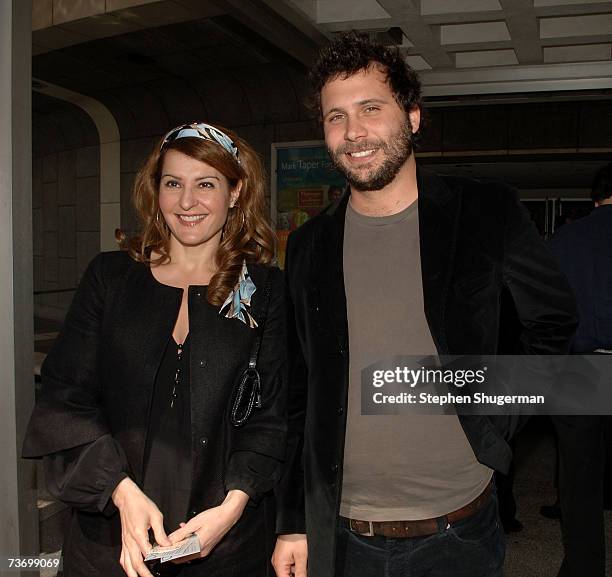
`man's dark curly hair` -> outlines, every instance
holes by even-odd
[[[351,31],[340,35],[327,45],[322,48],[309,76],[313,90],[311,104],[321,116],[321,90],[328,81],[338,78],[347,78],[362,70],[377,66],[386,74],[389,85],[398,103],[407,114],[416,106],[422,108],[421,86],[417,73],[409,66],[397,48],[392,48],[373,42],[366,36],[355,31]]]

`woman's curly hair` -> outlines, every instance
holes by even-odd
[[[139,235],[124,242],[131,257],[140,262],[154,266],[168,262],[171,258],[169,253],[171,233],[159,209],[159,189],[164,158],[168,151],[174,150],[200,161],[204,162],[221,172],[227,179],[231,188],[243,181],[238,202],[229,212],[216,258],[217,271],[210,281],[207,293],[208,302],[216,306],[221,306],[238,281],[243,261],[261,264],[269,264],[273,261],[275,238],[267,216],[264,185],[265,175],[260,158],[250,145],[231,131],[221,127],[216,127],[231,138],[238,148],[240,162],[222,146],[215,142],[193,137],[185,137],[168,142],[162,147],[162,140],[159,141],[135,178],[132,200],[141,226]]]
[[[312,88],[312,96],[309,104],[321,114],[321,90],[326,83],[337,78],[345,79],[360,71],[376,66],[385,74],[388,83],[398,103],[407,114],[416,106],[422,109],[421,86],[417,73],[407,63],[397,48],[392,48],[370,41],[368,37],[355,31],[339,34],[332,42],[322,48],[309,76]]]

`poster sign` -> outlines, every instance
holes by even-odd
[[[323,141],[300,142],[272,144],[272,203],[272,218],[278,238],[278,258],[279,266],[283,267],[288,234],[303,224],[340,196],[345,186],[345,179],[332,165]]]

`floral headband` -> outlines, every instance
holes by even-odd
[[[181,138],[190,137],[198,138],[216,143],[220,145],[235,158],[240,165],[239,152],[234,142],[229,136],[219,129],[211,125],[204,123],[199,123],[195,122],[176,127],[167,133],[164,138],[161,145],[160,150],[162,150],[168,143]]]

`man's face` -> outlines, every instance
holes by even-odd
[[[331,158],[335,165],[346,177],[353,189],[360,191],[380,190],[392,182],[412,152],[411,134],[419,129],[420,113],[418,108],[413,109],[408,116],[397,102],[383,72],[376,67],[371,67],[346,78],[337,78],[326,83],[321,90],[321,105],[326,144]]]

